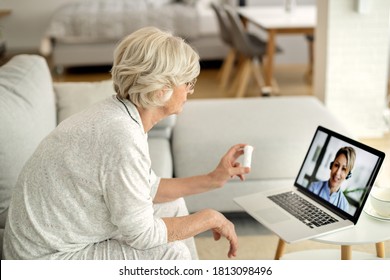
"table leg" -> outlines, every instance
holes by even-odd
[[[306,72],[305,75],[306,82],[309,84],[312,84],[313,79],[314,57],[314,37],[308,37],[307,35],[306,39],[308,44],[308,67]]]
[[[377,244],[376,242],[376,247],[377,257],[381,258],[385,258],[385,249],[384,242],[378,242]]]
[[[269,30],[268,34],[267,51],[266,57],[265,76],[265,87],[264,91],[269,93],[272,92],[273,71],[273,67],[275,48],[275,39],[276,31],[274,30]]]
[[[274,259],[276,260],[280,260],[280,259],[283,255],[284,254],[285,246],[286,245],[285,241],[279,238],[279,239],[275,255]]]
[[[352,258],[352,247],[349,245],[341,245],[341,260],[351,260]]]
[[[240,16],[240,18],[242,22],[245,29],[248,30],[248,24],[249,22],[247,18],[245,17]]]

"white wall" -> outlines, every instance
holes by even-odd
[[[305,40],[302,36],[298,35],[288,35],[286,36],[278,36],[277,39],[278,44],[283,47],[283,53],[277,55],[276,59],[276,63],[282,63],[280,64],[289,63],[297,64],[302,63],[307,63],[307,44]],[[246,0],[246,4],[250,6],[263,5],[283,5],[285,0]],[[296,0],[297,5],[314,5],[320,6],[320,10],[322,9],[326,9],[326,6],[329,0]],[[357,0],[338,0],[340,5],[356,5]],[[388,67],[390,70],[390,55],[387,54],[388,60]],[[324,16],[324,13],[319,12],[317,16],[320,17]],[[367,3],[378,1],[376,0],[366,0]],[[389,31],[387,37],[390,37],[390,26]],[[388,71],[388,76],[390,79],[390,71]],[[390,47],[388,50],[389,54],[390,54]],[[325,63],[324,59],[320,60]],[[386,0],[389,2],[390,0]],[[390,25],[390,21],[388,24]]]
[[[388,78],[389,44],[389,30],[390,0],[361,0],[371,6],[366,14],[358,13],[356,9],[357,0],[325,0],[319,1],[318,8],[322,10],[318,18],[316,34],[315,79],[315,93],[325,104],[330,110],[357,137],[372,137],[381,136],[386,129],[383,115],[386,105],[387,84]]]

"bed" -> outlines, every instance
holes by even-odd
[[[72,2],[60,7],[53,15],[41,44],[41,53],[46,56],[50,56],[53,66],[57,72],[61,72],[65,67],[103,65],[108,65],[112,63],[112,53],[119,40],[128,34],[144,26],[155,26],[165,30],[170,30],[176,35],[183,37],[198,51],[202,60],[222,59],[226,54],[228,50],[219,37],[219,31],[216,17],[209,5],[210,1],[225,2],[236,2],[228,0],[133,0],[86,0],[78,2]]]

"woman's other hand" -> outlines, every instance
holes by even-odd
[[[245,180],[245,174],[248,174],[250,172],[250,168],[241,166],[240,162],[237,161],[240,156],[244,153],[243,149],[247,144],[236,144],[230,148],[226,154],[222,157],[218,165],[215,170],[208,174],[212,178],[212,182],[214,182],[213,186],[218,187],[222,187],[226,182],[232,178],[236,177],[236,176],[240,178],[241,181]]]

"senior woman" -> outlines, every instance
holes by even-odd
[[[147,27],[134,32],[120,42],[115,51],[112,78],[117,95],[96,104],[64,121],[42,141],[21,172],[12,199],[5,231],[3,252],[6,259],[193,259],[197,257],[193,236],[211,229],[215,239],[225,237],[229,242],[228,257],[236,256],[237,238],[233,224],[217,211],[208,208],[189,215],[182,197],[222,187],[231,178],[237,176],[243,180],[250,169],[239,165],[237,158],[243,154],[244,144],[238,144],[230,148],[213,171],[207,174],[186,178],[158,178],[151,168],[151,161],[148,148],[147,133],[157,122],[170,115],[181,113],[188,94],[193,94],[195,82],[200,70],[199,58],[196,52],[180,38],[152,27]]]

